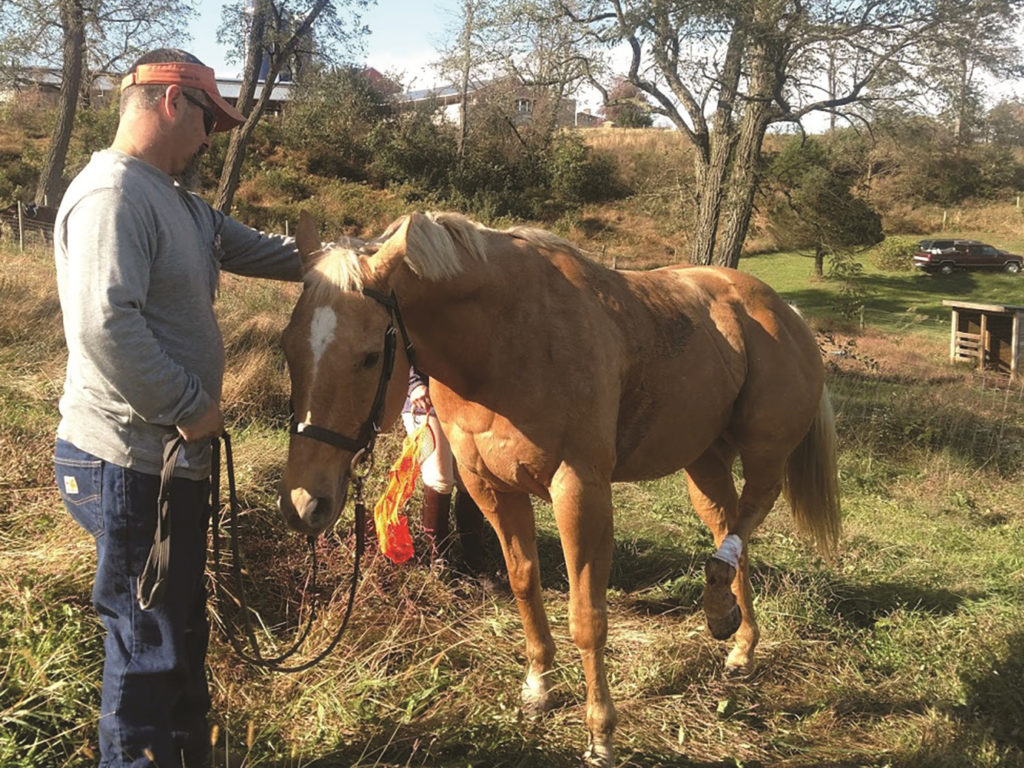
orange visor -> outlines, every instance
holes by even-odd
[[[214,70],[202,65],[185,62],[159,62],[139,65],[136,70],[125,76],[120,84],[122,90],[134,85],[162,84],[167,85],[174,84],[203,91],[209,99],[212,110],[216,113],[217,119],[212,132],[227,131],[244,122],[245,118],[240,112],[221,97],[217,87]]]

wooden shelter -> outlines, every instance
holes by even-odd
[[[1024,346],[1024,306],[989,304],[944,300],[942,305],[951,307],[950,361],[969,361],[975,363],[979,370],[989,369],[1008,374],[1012,380],[1019,375],[1021,351]]]

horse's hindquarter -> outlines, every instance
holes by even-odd
[[[815,338],[799,315],[765,284],[748,274],[723,268],[682,266],[626,275],[643,311],[629,320],[637,326],[628,334],[634,365],[624,385],[618,431],[616,480],[649,478],[675,471],[694,461],[720,436],[744,451],[791,450],[803,436],[817,408],[824,377]]]
[[[658,477],[679,470],[699,456],[724,431],[730,419],[735,400],[745,380],[746,366],[741,329],[735,317],[715,306],[715,296],[689,276],[694,272],[688,267],[672,267],[646,272],[624,273],[633,300],[627,311],[620,312],[619,322],[628,344],[629,366],[624,377],[618,416],[616,481]]]

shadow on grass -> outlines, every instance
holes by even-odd
[[[926,587],[906,582],[880,581],[869,584],[857,583],[834,583],[831,599],[827,601],[827,611],[837,621],[856,628],[868,628],[894,611],[904,608],[932,616],[947,616],[955,614],[965,602],[981,598],[981,593],[959,593],[944,589]]]
[[[468,766],[481,766],[487,768],[579,768],[582,764],[581,758],[586,736],[581,728],[579,751],[544,743],[540,737],[526,734],[517,740],[509,737],[503,731],[499,740],[485,732],[462,736],[456,741],[447,740],[442,731],[428,730],[417,724],[401,725],[381,724],[391,738],[373,740],[364,747],[334,751],[301,764],[310,768],[354,768],[358,766],[429,766],[433,768],[464,768]],[[715,761],[693,760],[684,755],[646,751],[633,751],[626,755],[620,750],[617,765],[629,768],[734,768],[737,762],[730,760]],[[755,761],[743,764],[752,767],[762,765]],[[429,749],[420,749],[421,745],[429,745]],[[271,768],[287,768],[282,764]],[[430,744],[437,740],[441,746]]]
[[[1005,642],[1006,651],[995,651],[986,647],[979,667],[961,675],[967,694],[967,704],[960,716],[965,727],[980,728],[1001,747],[1008,749],[1016,755],[1018,765],[1024,765],[1024,631],[1019,631],[1008,636]],[[984,648],[986,643],[982,639],[980,643]]]
[[[970,295],[980,289],[977,273],[960,272],[950,276],[928,276],[917,272],[890,274],[867,274],[858,281],[867,294],[866,307],[872,313],[878,312],[894,316],[889,330],[895,330],[899,325],[899,317],[906,317],[912,307],[916,313],[925,315],[930,321],[939,323],[948,321],[949,309],[942,306],[942,300]],[[809,287],[802,290],[785,292],[785,299],[797,305],[805,314],[818,315],[840,319],[836,314],[836,295],[834,289]]]
[[[609,589],[622,591],[627,593],[640,592],[674,580],[691,573],[698,573],[703,580],[703,562],[714,552],[713,548],[696,551],[680,545],[676,542],[668,543],[641,538],[627,540],[616,540],[614,544]],[[556,535],[538,531],[537,542],[543,588],[568,593],[568,578],[560,540]]]

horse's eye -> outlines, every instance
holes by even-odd
[[[375,367],[375,366],[380,358],[380,352],[372,352],[365,356],[362,362],[362,366],[367,369]]]

